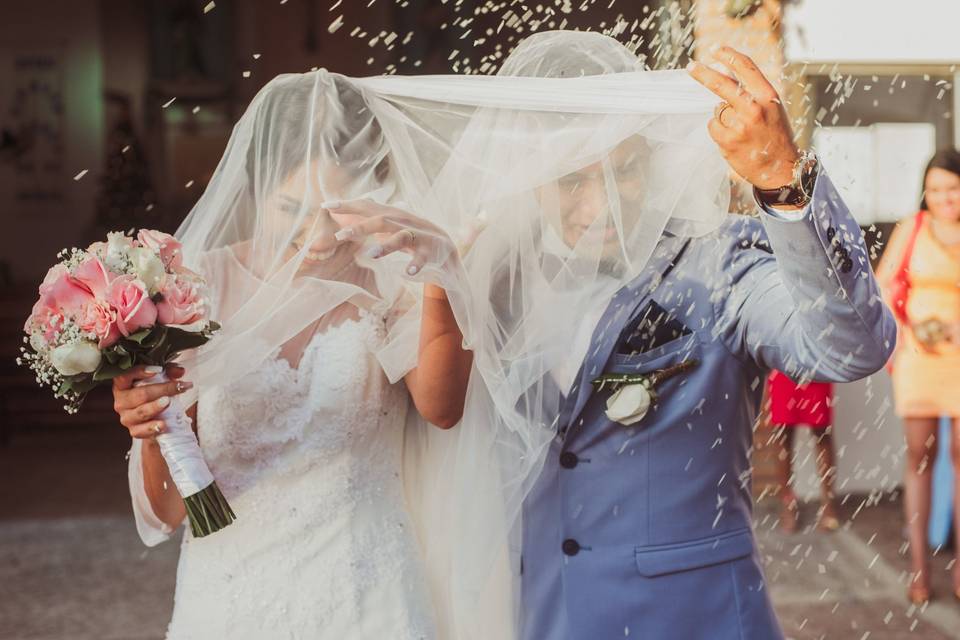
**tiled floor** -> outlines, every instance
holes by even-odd
[[[177,552],[175,541],[147,550],[138,540],[129,511],[124,454],[128,445],[125,433],[115,425],[35,434],[17,433],[9,446],[0,450],[0,637],[4,640],[142,640],[162,638],[171,611]],[[809,531],[787,536],[777,531],[775,514],[760,506],[756,525],[772,594],[788,637],[797,640],[893,640],[919,638],[941,640],[960,637],[960,603],[949,598],[949,556],[942,552],[934,561],[935,586],[942,597],[921,611],[904,602],[906,559],[902,552],[900,507],[894,496],[858,510],[862,497],[851,497],[844,507],[844,517],[857,516],[836,534],[821,534]],[[812,517],[812,505],[804,513]]]

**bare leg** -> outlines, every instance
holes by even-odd
[[[824,531],[834,531],[839,528],[838,516],[834,502],[834,494],[833,485],[836,472],[836,465],[831,426],[825,427],[813,427],[812,431],[815,438],[815,444],[817,455],[816,459],[818,474],[820,479],[821,497],[821,506],[818,519],[818,527]]]
[[[781,502],[780,517],[781,529],[788,533],[794,533],[798,527],[798,502],[791,486],[793,471],[792,472],[793,427],[778,424],[775,438],[779,446],[777,472],[777,478],[779,498]]]
[[[934,418],[904,418],[907,449],[905,472],[905,485],[904,503],[910,550],[911,568],[913,575],[908,595],[913,602],[920,602],[929,599],[930,585],[927,534],[931,503],[931,473],[937,450],[937,434],[938,420]]]

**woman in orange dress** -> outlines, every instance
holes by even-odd
[[[817,472],[820,478],[821,506],[818,512],[817,525],[821,531],[833,531],[840,527],[833,499],[833,479],[836,473],[835,458],[832,435],[832,419],[833,387],[831,383],[811,382],[797,384],[786,375],[778,371],[772,371],[768,379],[768,395],[770,406],[770,421],[776,427],[775,436],[783,448],[779,456],[778,480],[781,503],[780,525],[788,533],[796,531],[798,524],[798,503],[791,485],[793,473],[791,460],[795,429],[802,426],[810,427],[815,439]]]
[[[929,553],[926,534],[930,515],[932,465],[936,457],[938,424],[941,415],[953,419],[951,436],[955,483],[954,502],[955,531],[960,535],[960,472],[960,410],[960,152],[946,148],[933,156],[924,174],[924,198],[921,212],[901,222],[894,231],[878,268],[877,277],[887,302],[899,317],[898,347],[891,361],[896,414],[903,419],[907,448],[905,464],[905,517],[907,522],[913,575],[908,592],[910,602],[921,603],[930,599]],[[902,307],[895,299],[898,273],[905,263],[910,287]],[[960,563],[954,563],[953,578],[954,594],[960,600]],[[907,256],[912,237],[913,251]]]

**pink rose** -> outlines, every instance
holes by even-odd
[[[32,334],[36,331],[42,333],[44,340],[48,343],[52,342],[54,333],[62,326],[64,318],[57,306],[54,297],[49,293],[41,293],[40,297],[33,307],[31,314],[26,323],[24,329],[25,333]]]
[[[149,297],[146,287],[143,282],[130,275],[123,275],[112,280],[107,290],[107,300],[116,313],[116,323],[119,330],[124,336],[128,336],[143,328],[151,327],[155,324],[157,317],[157,308]]]
[[[100,300],[104,300],[106,296],[106,291],[111,281],[117,276],[107,268],[99,258],[95,256],[91,256],[77,267],[74,271],[72,276],[74,281],[88,290],[92,295]]]
[[[43,281],[39,287],[39,293],[42,295],[49,292],[55,282],[68,273],[67,268],[63,265],[58,263],[49,269]]]
[[[189,325],[205,319],[205,308],[202,302],[198,285],[190,280],[183,278],[167,277],[160,291],[162,298],[157,305],[159,321],[165,325]]]
[[[157,251],[165,267],[169,270],[174,270],[179,269],[182,265],[181,243],[172,236],[168,234],[155,230],[141,229],[138,234],[137,239],[141,246]]]
[[[98,340],[98,348],[103,349],[111,346],[117,342],[121,335],[117,322],[117,312],[104,302],[97,300],[92,300],[82,307],[79,314],[75,317],[75,321],[82,331],[94,334]]]
[[[72,277],[68,272],[65,271],[48,286],[45,285],[45,295],[49,296],[50,300],[49,304],[64,316],[73,317],[78,314],[84,305],[95,300],[93,293],[87,286]]]

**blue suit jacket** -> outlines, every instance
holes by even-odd
[[[692,240],[664,237],[644,274],[615,296],[598,325],[543,470],[524,506],[522,565],[524,639],[529,640],[585,640],[632,637],[671,640],[773,639],[783,637],[767,593],[751,527],[751,434],[768,368],[825,381],[853,381],[883,367],[897,338],[894,320],[880,298],[861,233],[827,176],[820,173],[811,204],[800,220],[732,216],[713,234]],[[609,421],[604,413],[608,391],[594,392],[589,382],[602,372],[643,373],[668,366],[689,357],[700,361],[695,370],[659,385],[660,401],[643,420],[629,428]],[[651,299],[685,328],[679,337],[645,352],[633,353],[622,344]]]

